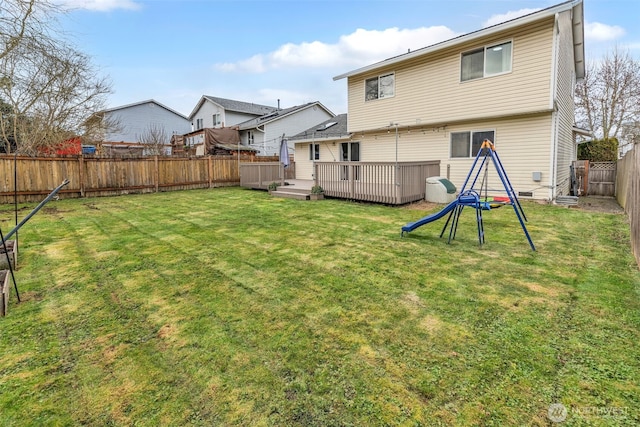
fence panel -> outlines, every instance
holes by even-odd
[[[0,203],[13,203],[16,194],[18,202],[38,202],[66,178],[70,183],[59,192],[60,198],[104,196],[161,191],[169,191],[198,188],[208,188],[225,185],[238,185],[240,180],[238,161],[237,157],[225,156],[214,156],[190,158],[153,157],[135,158],[57,157],[29,157],[2,155],[0,159]]]
[[[142,193],[155,191],[155,185],[153,169],[154,167],[154,162],[153,158],[120,158],[116,160],[107,158],[85,158],[83,161],[83,183],[84,195],[88,197],[117,195],[132,192]]]
[[[588,183],[588,195],[611,196],[615,196],[616,168],[616,162],[589,162]]]
[[[163,191],[167,191],[199,188],[205,188],[209,186],[209,162],[208,158],[200,157],[195,158],[164,158],[158,160],[158,187]]]
[[[626,153],[625,157],[618,161],[618,174],[616,178],[617,184],[617,199],[620,204],[625,210],[629,218],[632,249],[639,267],[640,265],[640,151],[637,147]]]
[[[284,169],[281,163],[277,162],[252,162],[250,163],[240,163],[240,185],[245,188],[262,189],[267,189],[272,182],[283,184],[285,178],[284,175]]]
[[[615,186],[616,190],[616,198],[621,207],[626,209],[627,199],[629,190],[629,186],[631,182],[631,175],[635,169],[635,155],[634,150],[628,152],[622,159],[618,160],[617,165],[616,182]]]

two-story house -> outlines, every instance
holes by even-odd
[[[567,2],[336,76],[333,80],[348,79],[348,132],[352,135],[348,143],[339,143],[346,151],[340,154],[340,160],[367,162],[410,162],[420,160],[436,160],[440,162],[440,175],[449,177],[457,187],[461,186],[484,138],[493,141],[514,188],[520,197],[551,200],[568,193],[570,184],[570,165],[576,154],[573,95],[575,83],[584,76],[584,51],[583,2],[579,0]],[[488,178],[490,189],[501,189],[497,175],[491,171]],[[330,159],[329,146],[319,145],[318,159]],[[350,177],[343,173],[342,178],[364,180],[369,176],[354,169]],[[394,177],[395,185],[401,185],[399,177]],[[308,158],[300,155],[296,161]]]
[[[134,155],[150,154],[148,150],[156,154],[160,151],[170,155],[171,151],[170,139],[174,135],[180,135],[190,131],[190,123],[186,116],[152,99],[104,110],[93,115],[88,121],[99,120],[103,129],[102,144],[105,151],[109,153],[124,153],[129,152]],[[144,145],[152,142],[156,146],[149,148]]]
[[[190,130],[195,131],[207,128],[213,128],[230,127],[246,121],[270,114],[279,108],[269,106],[234,100],[211,96],[204,95],[197,103],[189,117],[192,127]]]
[[[318,123],[322,122],[334,116],[332,112],[317,101],[293,107],[278,109],[260,117],[254,118],[239,124],[240,138],[242,144],[259,150],[259,156],[271,156],[278,155],[281,140],[299,133]],[[289,147],[293,151],[293,146],[290,142]]]

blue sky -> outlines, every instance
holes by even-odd
[[[107,108],[150,99],[154,99],[188,116],[203,94],[275,106],[280,98],[282,108],[318,100],[336,114],[347,112],[346,80],[333,81],[333,76],[388,58],[528,13],[557,4],[562,1],[501,0],[497,1],[462,0],[348,0],[231,1],[215,0],[56,0],[70,9],[60,22],[78,48],[93,57],[94,63],[113,83],[114,94],[109,97]],[[633,57],[640,60],[640,0],[584,0],[587,61],[596,60],[615,46],[627,49]]]

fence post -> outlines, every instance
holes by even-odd
[[[155,187],[155,191],[156,193],[159,192],[159,162],[158,155],[155,155],[154,158],[155,171],[154,173]]]
[[[212,187],[212,181],[213,171],[212,158],[210,154],[208,157],[208,188],[211,189]]]
[[[81,153],[78,159],[79,161],[79,178],[80,194],[81,198],[85,198],[85,193],[84,172],[84,157]]]

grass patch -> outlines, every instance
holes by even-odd
[[[52,202],[20,231],[20,269],[16,274],[24,303],[12,299],[8,317],[0,320],[0,424],[7,425],[365,425],[546,425],[549,404],[561,401],[567,408],[571,425],[634,425],[640,422],[640,301],[640,277],[630,250],[626,217],[525,203],[531,234],[538,251],[532,253],[512,210],[505,208],[485,213],[486,246],[478,248],[472,213],[462,215],[457,239],[450,245],[438,237],[442,223],[429,224],[401,239],[399,227],[427,213],[415,210],[330,200],[312,203],[272,198],[263,192],[229,188],[96,199]],[[2,206],[3,218],[12,218],[9,206]]]

